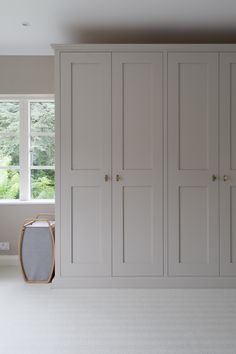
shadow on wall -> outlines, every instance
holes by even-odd
[[[236,43],[236,29],[205,28],[197,29],[191,29],[187,27],[179,28],[173,28],[147,29],[113,28],[92,27],[88,28],[73,28],[67,29],[69,36],[73,41],[73,43]]]

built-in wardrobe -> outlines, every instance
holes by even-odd
[[[236,45],[55,45],[56,87],[56,133],[57,147],[56,170],[56,274],[53,286],[105,287],[236,287]]]

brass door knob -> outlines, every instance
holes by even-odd
[[[116,180],[117,182],[121,180],[121,176],[117,174],[116,176]]]
[[[224,175],[223,177],[223,181],[226,182],[229,180],[229,176],[228,175]]]
[[[217,180],[217,176],[213,174],[212,176],[212,180],[213,182]]]
[[[104,176],[105,182],[107,182],[109,181],[109,176],[107,174]]]

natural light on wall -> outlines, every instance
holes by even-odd
[[[0,98],[0,200],[20,200],[24,201],[35,200],[53,200],[55,196],[55,169],[54,165],[55,145],[55,128],[54,100],[49,96],[40,96],[36,97],[28,96],[22,97],[10,97]]]

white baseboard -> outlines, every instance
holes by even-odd
[[[0,255],[0,266],[18,266],[19,262],[19,259],[18,255]]]
[[[52,288],[121,288],[172,288],[176,289],[181,288],[231,288],[236,289],[236,277],[176,277],[95,277],[61,277],[56,276],[53,280],[52,284]]]

